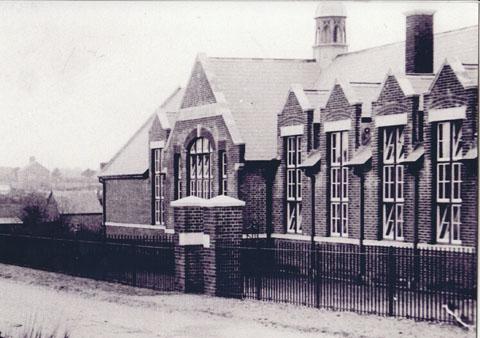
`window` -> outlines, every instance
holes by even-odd
[[[287,212],[287,232],[299,233],[301,232],[302,218],[301,210],[302,190],[301,170],[297,167],[301,164],[302,158],[302,140],[301,136],[291,136],[286,138],[286,154],[287,158],[286,165],[286,190]]]
[[[313,126],[313,149],[318,149],[320,145],[320,123],[314,123]]]
[[[383,239],[403,240],[404,210],[404,167],[401,161],[405,157],[404,140],[404,134],[403,127],[396,127],[383,128],[383,143],[382,148],[383,152],[382,163],[382,207]]]
[[[220,190],[219,194],[222,195],[227,195],[228,190],[227,189],[227,159],[226,152],[223,150],[219,152],[219,158],[220,186]]]
[[[211,161],[213,149],[208,139],[202,137],[195,140],[190,147],[189,152],[189,195],[191,195],[203,198],[209,198],[213,197],[213,182]]]
[[[175,195],[175,199],[179,199],[183,196],[181,180],[182,178],[182,162],[181,155],[179,154],[175,154],[174,157],[174,179]]]
[[[331,236],[348,236],[348,169],[345,165],[348,160],[348,131],[342,131],[338,132],[329,133],[330,147],[330,227]]]
[[[460,163],[462,146],[461,141],[462,137],[461,126],[460,122],[448,121],[450,122],[442,122],[437,124],[436,165],[436,214],[437,242],[444,243],[460,244],[461,213],[461,190],[462,176],[461,178],[462,163]]]
[[[415,144],[421,142],[423,142],[423,138],[424,118],[424,114],[422,111],[418,111],[414,113],[413,120],[413,143]]]
[[[153,168],[154,173],[153,177],[154,199],[154,203],[153,207],[154,211],[154,223],[157,225],[164,225],[165,219],[165,213],[164,190],[164,182],[165,176],[161,172],[161,163],[162,149],[153,149]]]

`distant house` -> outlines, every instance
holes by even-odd
[[[35,157],[31,156],[28,165],[22,168],[18,172],[18,176],[19,186],[24,189],[31,190],[35,190],[49,188],[51,184],[50,171],[38,162],[36,161]]]
[[[18,172],[19,168],[7,167],[0,167],[0,194],[4,195],[10,193],[12,187],[16,185],[18,181]]]
[[[10,232],[12,228],[17,225],[23,224],[21,219],[22,209],[22,205],[13,203],[0,203],[0,233]]]
[[[101,228],[102,222],[102,208],[97,195],[97,192],[93,190],[83,191],[52,191],[49,196],[47,201],[46,212],[48,221],[53,221],[60,220],[66,224],[76,228],[86,228],[92,230]]]

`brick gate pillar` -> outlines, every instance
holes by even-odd
[[[177,290],[182,292],[191,293],[199,293],[203,292],[203,266],[202,262],[203,246],[203,207],[206,202],[206,200],[194,196],[190,196],[175,201],[170,204],[174,208],[175,252],[175,278]]]
[[[224,296],[240,298],[242,295],[242,279],[240,273],[240,246],[242,237],[243,221],[243,209],[246,203],[240,200],[226,196],[218,196],[207,201],[204,208],[203,222],[204,236],[203,262],[204,278],[204,290],[206,294],[220,296]]]

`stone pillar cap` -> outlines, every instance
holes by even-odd
[[[235,198],[228,196],[223,195],[219,195],[204,202],[203,206],[208,207],[237,207],[241,206],[241,207],[245,206],[245,202]]]
[[[204,206],[207,201],[207,200],[204,199],[196,196],[189,196],[174,201],[170,203],[171,207],[200,207]]]

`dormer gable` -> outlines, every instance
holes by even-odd
[[[184,96],[181,105],[181,109],[185,108],[198,106],[215,103],[217,102],[215,95],[205,69],[205,56],[199,55],[193,67],[188,83],[186,87]]]

